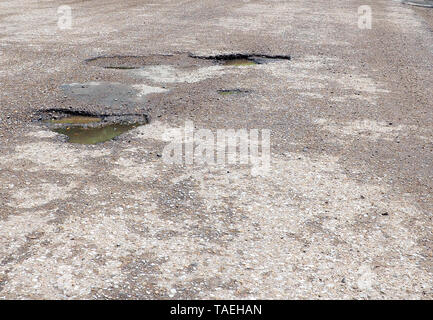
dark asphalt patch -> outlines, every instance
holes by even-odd
[[[144,105],[145,101],[145,98],[138,95],[139,91],[130,85],[112,82],[90,82],[88,83],[75,83],[62,85],[61,88],[65,94],[76,100],[101,105],[113,107],[114,106],[121,106]]]

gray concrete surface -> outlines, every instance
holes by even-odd
[[[433,97],[433,10],[388,0],[368,1],[277,1],[219,1],[137,0],[51,1],[0,1],[0,299],[166,299],[170,298],[285,299],[433,299],[432,223],[433,149],[432,105]],[[159,157],[168,142],[163,134],[166,129],[181,126],[192,120],[196,128],[271,129],[272,167],[268,176],[252,176],[249,165],[205,166],[170,166]],[[151,122],[107,143],[89,146],[69,144],[37,120],[41,110],[55,109],[78,110],[94,113],[121,112],[123,107],[129,112],[149,115]],[[244,67],[219,66],[207,61],[191,62],[185,53],[204,56],[234,53],[290,55],[292,60]],[[129,70],[107,69],[84,60],[105,55],[149,56],[175,54],[174,58],[158,58],[158,65]],[[115,83],[115,90],[91,99],[77,98],[62,89],[63,84]],[[72,7],[72,29],[59,30],[57,9],[61,4]],[[358,29],[358,6],[371,5],[372,29]],[[248,90],[249,94],[221,96],[216,90],[237,89]],[[113,104],[110,97],[118,92],[129,105]]]

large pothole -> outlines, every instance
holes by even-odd
[[[186,67],[198,67],[203,66],[201,62],[187,54],[169,54],[165,55],[159,55],[137,56],[120,56],[122,55],[114,56],[103,56],[92,58],[85,60],[86,65],[95,66],[107,69],[116,69],[120,70],[137,69],[143,68],[147,66],[162,65],[166,65]],[[208,65],[212,64],[210,61]]]
[[[85,60],[85,63],[92,66],[96,66],[108,69],[116,69],[120,70],[139,69],[147,66],[164,65],[178,66],[183,68],[194,67],[200,67],[212,65],[243,66],[268,63],[273,61],[290,60],[290,55],[247,54],[241,53],[215,55],[211,56],[203,56],[184,53],[179,53],[177,54],[158,55],[138,56],[104,56],[92,58]]]
[[[97,144],[111,140],[130,130],[149,123],[148,116],[134,114],[122,115],[110,115],[92,114],[80,111],[60,110],[49,110],[47,111],[41,111],[40,120],[52,131],[66,136],[66,141],[78,144]]]

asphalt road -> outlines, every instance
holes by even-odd
[[[275,299],[353,299],[433,299],[432,221],[433,199],[433,9],[417,7],[390,0],[364,1],[292,1],[176,0],[0,1],[0,299],[158,299],[162,298]],[[166,133],[191,122],[195,130],[208,129],[216,135],[218,129],[270,130],[271,165],[267,174],[255,175],[250,164],[167,164],[163,154],[172,141]],[[63,135],[50,131],[44,120],[48,110],[112,117],[147,117],[150,122],[103,144],[91,145],[71,144]],[[205,58],[233,54],[283,56],[291,59],[273,59],[263,64],[232,66]],[[371,29],[360,23],[371,8]],[[233,94],[218,94],[218,90],[238,90]],[[117,58],[86,60],[100,56],[121,56]]]

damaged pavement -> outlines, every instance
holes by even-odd
[[[432,221],[433,151],[432,103],[433,99],[433,10],[389,0],[378,0],[371,4],[373,21],[370,31],[358,28],[358,7],[365,4],[361,1],[226,1],[137,1],[6,1],[0,4],[0,299],[433,299]],[[271,132],[271,166],[268,175],[254,176],[249,165],[167,165],[162,158],[164,148],[171,142],[165,133],[173,128],[183,128],[189,120],[196,129],[265,129]],[[103,124],[129,126],[122,134],[90,144],[73,143],[64,133],[72,126],[67,117],[81,117],[75,125],[87,129]],[[72,29],[61,30],[58,26],[58,7],[66,4],[72,8]]]

